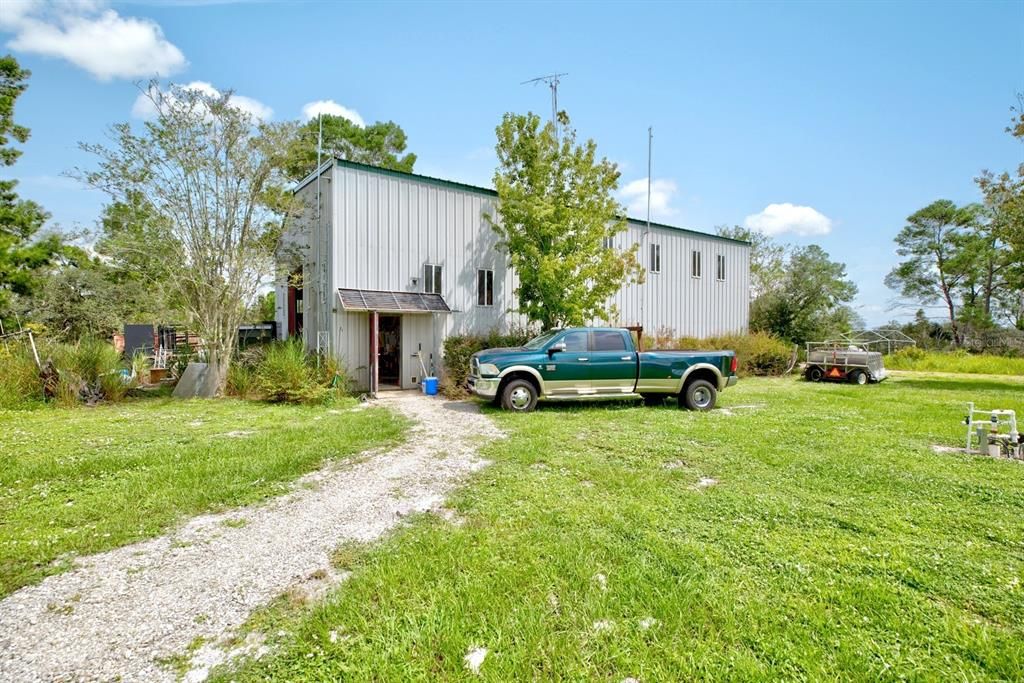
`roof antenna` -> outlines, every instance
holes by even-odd
[[[532,84],[543,82],[548,84],[551,90],[552,98],[552,115],[551,120],[555,130],[556,142],[558,138],[558,129],[557,116],[558,112],[557,97],[557,91],[561,76],[569,75],[566,73],[557,73],[527,80],[521,83],[521,85]]]
[[[647,205],[646,228],[642,236],[641,244],[645,246],[649,244],[649,238],[651,226],[651,199],[652,177],[652,157],[653,135],[653,127],[649,125],[648,132],[648,165],[647,188]],[[644,320],[644,314],[645,302],[647,294],[647,288],[643,287],[640,293],[640,318],[638,324],[642,327]],[[641,247],[641,259],[644,259],[644,247]],[[650,266],[650,257],[648,254],[648,266]],[[650,251],[648,247],[645,251]]]
[[[647,189],[647,232],[650,233],[651,213],[651,198],[652,176],[652,156],[653,134],[653,127],[649,125],[648,134],[649,132],[648,149],[648,166]]]

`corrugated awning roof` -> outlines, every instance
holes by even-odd
[[[451,313],[450,309],[440,294],[428,293],[351,289],[350,289],[339,289],[338,293],[343,307],[346,311],[368,311],[414,313]]]

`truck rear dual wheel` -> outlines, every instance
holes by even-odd
[[[717,398],[717,389],[712,383],[706,380],[696,380],[686,385],[681,395],[679,405],[690,410],[706,411],[710,410],[715,406]]]

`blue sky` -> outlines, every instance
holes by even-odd
[[[239,2],[79,2],[58,4],[4,0],[0,4],[0,40],[33,74],[28,92],[18,101],[17,120],[32,128],[32,137],[13,172],[23,195],[41,202],[65,230],[92,227],[105,198],[60,176],[62,172],[91,160],[76,149],[78,141],[100,141],[108,124],[132,119],[138,82],[157,72],[179,83],[203,82],[253,100],[245,103],[276,120],[302,118],[304,105],[328,100],[366,121],[393,119],[405,128],[420,173],[489,186],[494,167],[493,130],[505,111],[550,113],[549,90],[519,83],[537,75],[566,71],[559,92],[560,107],[568,111],[581,137],[594,137],[601,153],[620,164],[623,188],[645,188],[648,125],[654,127],[655,220],[707,231],[719,224],[751,224],[794,244],[818,243],[846,265],[861,292],[854,305],[872,325],[913,312],[887,310],[893,295],[881,281],[896,260],[892,239],[908,214],[940,197],[963,203],[979,199],[973,179],[982,168],[1007,169],[1021,162],[1022,148],[1003,132],[1017,91],[1024,91],[1024,2],[914,3],[729,3],[643,4]],[[645,198],[623,193],[624,204]]]

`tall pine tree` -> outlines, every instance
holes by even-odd
[[[42,272],[61,248],[60,239],[54,235],[40,239],[36,236],[49,216],[38,204],[30,200],[20,199],[16,190],[17,180],[0,180],[0,318],[7,329],[11,323],[13,295],[30,295],[40,287]],[[22,68],[11,55],[0,58],[0,164],[11,167],[22,153],[12,143],[23,143],[29,138],[29,129],[14,122],[15,101],[25,91],[30,72]]]

